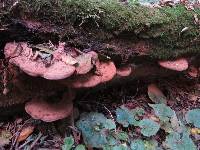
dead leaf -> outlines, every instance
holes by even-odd
[[[200,129],[198,128],[191,128],[190,131],[192,135],[199,134],[200,134]]]
[[[26,140],[30,135],[31,134],[32,134],[34,130],[34,126],[29,126],[23,129],[22,130],[17,140],[19,142]]]
[[[166,98],[160,89],[154,84],[150,84],[149,86],[148,84],[148,95],[151,100],[156,103],[165,103],[166,105]]]
[[[12,134],[8,131],[4,131],[4,130],[0,132],[0,147],[2,147],[9,144],[10,143],[10,139],[12,136]]]
[[[159,122],[160,121],[159,118],[151,114],[148,118],[156,122]]]
[[[63,55],[65,56],[61,56],[61,60],[68,65],[74,65],[78,63],[78,61],[76,59],[69,55]]]
[[[198,100],[198,95],[190,94],[189,96],[189,100],[194,102]]]
[[[77,74],[85,74],[89,72],[93,67],[92,60],[92,55],[90,54],[81,54],[83,55],[79,55],[76,59],[78,62],[78,67],[76,67]]]
[[[192,66],[191,66],[188,71],[188,73],[191,77],[195,78],[198,77],[198,69],[196,67]]]

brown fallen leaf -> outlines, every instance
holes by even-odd
[[[192,135],[199,134],[200,134],[200,129],[198,128],[191,128],[190,131]]]
[[[194,94],[189,94],[188,96],[189,100],[194,102],[198,100],[199,96]]]
[[[191,77],[195,78],[198,77],[198,69],[196,67],[192,66],[191,66],[188,71],[188,73]]]
[[[4,131],[0,131],[0,147],[2,147],[9,144],[10,143],[10,139],[12,136],[12,134],[8,131],[2,130]]]
[[[146,118],[147,116],[147,118],[152,120],[156,122],[159,122],[160,121],[158,117],[153,114],[147,114]]]
[[[149,86],[148,84],[148,95],[151,100],[156,103],[165,103],[166,105],[166,97],[165,96],[159,88],[154,84],[150,84]]]
[[[76,58],[76,59],[78,63],[78,67],[77,65],[76,70],[77,74],[85,74],[89,72],[93,67],[92,60],[92,54],[83,54],[79,56]]]
[[[68,65],[74,65],[78,63],[76,59],[69,55],[63,55],[62,57],[61,55],[61,60]]]
[[[17,142],[20,142],[26,140],[30,135],[31,134],[33,133],[35,127],[33,126],[29,126],[27,127],[22,129],[22,130],[17,140]]]

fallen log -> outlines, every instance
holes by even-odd
[[[198,68],[199,65],[198,60],[200,50],[199,29],[200,23],[198,20],[200,13],[200,9],[188,10],[184,5],[180,4],[170,7],[151,8],[140,5],[119,2],[115,0],[107,0],[103,1],[95,0],[56,0],[41,1],[33,0],[24,0],[18,1],[9,0],[0,2],[0,45],[2,62],[1,66],[2,70],[1,72],[2,82],[1,91],[5,91],[0,96],[0,107],[4,107],[24,103],[35,97],[48,97],[60,92],[63,93],[67,85],[71,88],[86,88],[103,84],[106,82],[110,83],[121,82],[125,80],[150,77],[152,75],[158,78],[172,74],[181,74],[175,71],[186,71],[191,64]],[[66,61],[71,68],[71,72],[65,72],[65,75],[60,75],[61,70],[51,66],[58,62],[65,66],[63,57],[53,53],[60,48],[59,47],[61,41],[66,43],[63,49],[64,55],[70,54],[77,61],[80,66],[84,66],[88,63],[82,60],[78,57],[93,51],[98,55],[99,67],[96,59],[87,69],[75,66],[76,63],[72,64]],[[19,43],[25,43],[27,48],[36,55],[27,57],[25,48],[20,44],[9,50],[14,51],[21,49],[23,54],[19,53],[17,56],[7,53],[5,45],[14,42]],[[126,75],[118,71],[118,77],[116,77],[117,70],[125,66],[129,66],[133,69],[132,73]],[[44,53],[53,63],[44,64],[43,59]],[[5,80],[6,72],[14,75],[9,82]],[[108,62],[112,64],[111,73],[108,72],[107,66]],[[39,61],[44,69],[35,68]],[[86,59],[92,61],[96,57],[90,56]],[[181,58],[183,66],[175,60]],[[161,68],[162,66],[174,70],[172,71]],[[48,43],[48,47],[41,47],[44,43]],[[16,68],[10,67],[11,64],[18,67],[17,72]],[[95,83],[90,80],[91,77],[95,78]],[[51,53],[44,51],[44,49],[51,50]],[[48,81],[52,79],[61,81]],[[54,74],[58,76],[55,79]],[[33,65],[30,68],[29,64]],[[75,85],[76,82],[80,83]]]

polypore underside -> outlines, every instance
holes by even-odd
[[[108,29],[107,25],[104,21],[109,18],[103,17],[95,23],[95,27],[93,27],[94,20],[87,19],[81,25],[79,18],[75,18],[72,23],[72,18],[68,18],[63,22],[55,22],[49,18],[50,22],[44,19],[50,17],[44,13],[44,18],[40,18],[39,12],[35,12],[31,9],[32,2],[30,2],[30,6],[26,6],[31,12],[23,11],[24,7],[20,8],[24,1],[19,1],[17,7],[13,7],[11,11],[0,17],[0,38],[2,41],[0,47],[5,56],[2,56],[1,68],[2,72],[2,82],[0,98],[0,107],[5,107],[28,102],[26,106],[26,112],[31,113],[28,108],[32,108],[33,104],[38,107],[38,100],[41,101],[41,108],[48,108],[48,110],[55,109],[54,104],[61,102],[66,101],[66,107],[68,102],[72,104],[72,99],[67,100],[66,94],[72,89],[92,88],[99,87],[104,84],[108,84],[123,83],[137,78],[148,79],[152,77],[158,78],[187,72],[193,77],[197,77],[196,72],[198,72],[198,58],[199,50],[197,50],[200,45],[198,37],[199,26],[194,22],[193,13],[187,10],[182,6],[175,8],[167,8],[162,10],[145,8],[138,6],[139,11],[144,9],[145,12],[141,11],[144,18],[141,18],[140,26],[134,25],[129,27],[126,20],[120,20],[122,24]],[[49,116],[49,111],[41,117],[37,114],[33,114],[34,118],[46,121],[55,121],[51,118],[42,118],[45,116]],[[115,4],[122,11],[127,11],[127,6]],[[183,15],[176,14],[171,14],[171,9],[175,10],[178,9]],[[138,13],[130,11],[130,17],[136,17],[136,22]],[[147,14],[153,15],[157,20],[145,18]],[[190,26],[191,30],[181,31],[186,25]],[[36,18],[30,18],[34,12],[38,15]],[[164,58],[173,58],[173,60],[160,60]],[[111,18],[116,22],[120,18]],[[182,21],[180,26],[179,21],[180,17]],[[106,12],[110,15],[114,13]],[[101,26],[96,28],[96,24]],[[177,27],[174,31],[172,27]],[[90,1],[84,1],[85,4]],[[58,115],[59,119],[63,117]],[[18,11],[22,13],[14,13]],[[49,2],[54,4],[54,1]],[[68,115],[68,112],[63,113]],[[166,18],[166,20],[161,19]]]

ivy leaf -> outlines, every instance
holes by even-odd
[[[129,109],[123,106],[119,107],[121,108],[117,108],[116,112],[117,118],[116,120],[118,123],[123,125],[123,127],[128,127],[130,123],[131,125],[135,123],[136,121],[133,114],[132,113]]]
[[[132,141],[131,140],[131,145],[130,146],[131,150],[145,150],[145,146],[143,140],[139,139],[136,140]]]
[[[156,116],[159,117],[160,120],[164,122],[168,122],[170,119],[171,118],[175,115],[175,112],[169,107],[164,104],[149,104],[149,106],[153,108]]]
[[[158,147],[158,145],[157,141],[153,140],[144,140],[138,139],[133,141],[132,141],[130,146],[131,150],[160,150],[162,149]]]
[[[112,120],[106,118],[103,114],[99,113],[91,112],[92,113],[83,114],[80,119],[76,124],[79,130],[81,130],[83,137],[83,139],[86,145],[88,145],[92,147],[101,148],[105,145],[109,144],[108,137],[109,139],[109,130],[111,129],[115,129],[115,126],[111,122]]]
[[[104,145],[106,146],[103,146],[103,150],[111,150],[112,147],[108,145]]]
[[[171,121],[165,122],[161,122],[161,128],[165,130],[165,132],[169,133],[174,132],[179,132],[180,133],[184,131],[185,129],[185,127],[180,120],[179,121],[176,115],[175,115],[169,120]]]
[[[76,146],[75,150],[86,150],[85,146],[83,145],[80,145]]]
[[[186,132],[181,133],[173,132],[174,133],[170,133],[166,138],[166,140],[163,144],[166,149],[173,150],[195,150],[197,149],[191,138],[190,138],[188,133]]]
[[[118,119],[116,119],[118,123],[123,125],[123,127],[128,127],[129,125],[133,125],[137,126],[139,122],[138,120],[139,120],[138,116],[140,116],[144,114],[144,110],[140,108],[138,108],[130,110],[124,106],[119,107],[121,108],[117,108],[116,112],[117,118]]]
[[[158,131],[160,127],[161,126],[157,123],[149,119],[144,119],[139,122],[139,126],[141,129],[141,133],[145,136],[149,137],[155,135]]]
[[[114,135],[116,139],[124,141],[127,141],[129,138],[127,133],[122,131],[118,131],[120,132],[115,133],[115,135]]]
[[[149,86],[148,84],[148,95],[151,100],[156,103],[162,103],[166,104],[167,100],[167,99],[160,89],[154,84],[150,84]]]
[[[122,145],[118,145],[111,148],[111,150],[128,150],[128,146],[125,144],[120,144]]]
[[[145,150],[159,150],[160,148],[158,146],[158,142],[155,140],[144,140]]]
[[[186,114],[185,116],[187,123],[190,123],[194,125],[195,127],[200,128],[200,109],[192,109],[194,110],[189,110]]]
[[[64,145],[62,146],[62,150],[71,150],[72,147],[74,143],[74,140],[72,136],[68,137],[67,136],[64,140]]]
[[[140,120],[139,116],[140,118],[142,116],[146,113],[145,112],[142,108],[136,107],[138,108],[132,109],[132,113],[133,113],[135,118],[137,121],[137,123],[139,119]]]
[[[107,139],[109,146],[117,145],[116,144],[120,141],[116,141],[118,140],[113,136],[111,135],[108,135]]]
[[[116,125],[114,121],[110,119],[106,119],[105,126],[105,128],[110,130],[115,129],[116,129]]]

